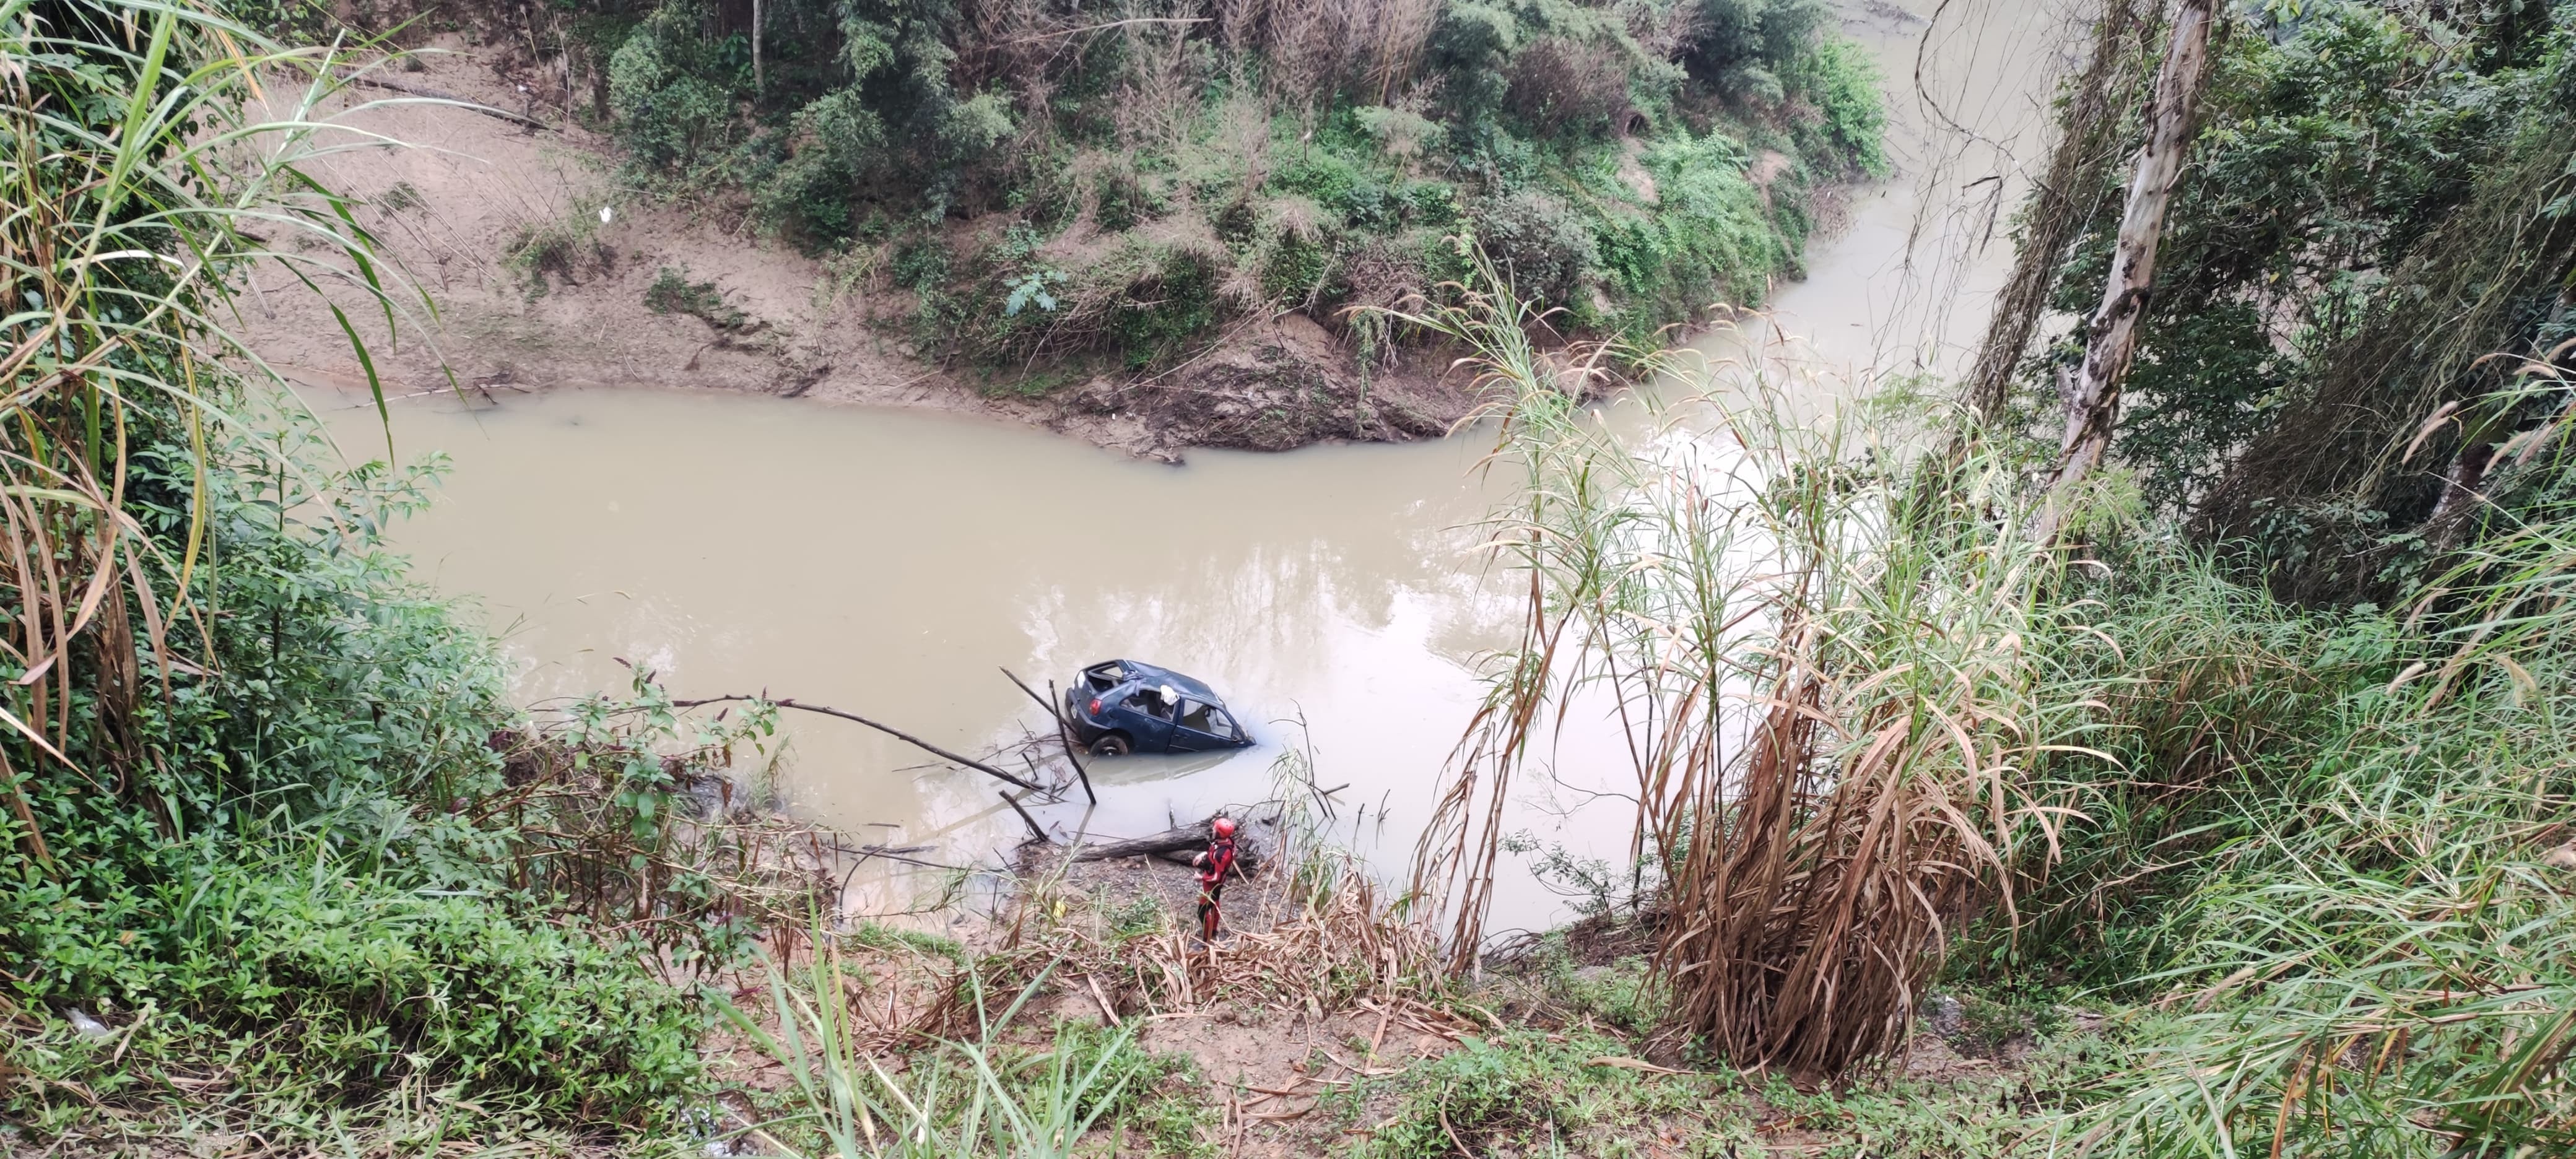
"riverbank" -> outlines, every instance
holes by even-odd
[[[241,328],[253,349],[295,381],[364,394],[370,369],[348,348],[334,304],[368,341],[372,369],[389,401],[458,390],[488,398],[567,387],[638,386],[717,390],[978,415],[1025,423],[1142,458],[1176,462],[1191,447],[1279,451],[1323,441],[1396,442],[1442,436],[1483,402],[1451,349],[1413,338],[1361,359],[1362,337],[1339,308],[1270,306],[1222,317],[1173,356],[1139,365],[1113,357],[1043,354],[997,363],[922,348],[923,291],[894,283],[886,254],[810,253],[761,228],[741,195],[640,187],[616,140],[541,92],[562,88],[560,66],[533,66],[523,49],[466,30],[442,33],[324,106],[342,129],[408,148],[357,146],[309,166],[324,181],[358,199],[357,217],[422,291],[394,334],[357,286],[325,284],[318,299],[282,267],[254,274]],[[1767,151],[1747,167],[1766,204],[1781,181],[1798,244],[1841,227],[1841,185],[1789,170],[1790,157]],[[1140,235],[1181,252],[1216,240],[1155,233],[1197,228],[1177,218],[1110,235],[1080,221],[1042,248],[1050,269],[1095,266]],[[946,251],[972,255],[1022,243],[1024,214],[1005,210],[951,220],[939,232]],[[1617,180],[1651,207],[1657,190],[1633,140]]]
[[[1280,451],[1323,440],[1399,441],[1440,436],[1477,406],[1468,378],[1436,350],[1413,349],[1363,377],[1343,344],[1302,313],[1240,319],[1197,355],[1148,373],[1054,367],[1012,382],[924,359],[887,319],[909,304],[903,292],[835,285],[835,271],[790,247],[760,242],[714,204],[681,205],[620,190],[611,143],[575,122],[546,119],[544,129],[442,103],[430,93],[511,111],[526,108],[519,79],[492,63],[506,55],[450,36],[380,75],[405,91],[363,86],[337,102],[343,126],[411,146],[346,152],[313,166],[324,179],[360,199],[359,217],[434,303],[388,337],[380,313],[349,286],[324,286],[328,300],[309,294],[282,268],[255,272],[242,329],[252,349],[299,382],[365,395],[369,381],[331,312],[337,303],[364,335],[388,400],[459,390],[504,399],[512,392],[609,386],[705,389],[981,415],[1028,424],[1140,457],[1175,461],[1192,446]]]
[[[1212,950],[1183,932],[1194,887],[1183,868],[1135,860],[1067,865],[1041,851],[1026,858],[1012,904],[950,937],[861,925],[786,971],[786,989],[755,977],[736,996],[772,1031],[779,1001],[834,988],[855,995],[854,1058],[882,1060],[856,1083],[887,1131],[920,1105],[933,1142],[957,1136],[972,1086],[957,1083],[970,1059],[984,1059],[1035,1122],[1074,1121],[1077,1108],[1100,1115],[1080,1136],[1082,1153],[1115,1156],[1356,1156],[1565,1154],[1710,1157],[1773,1152],[1914,1156],[2003,1154],[2053,1128],[2056,1093],[2106,1064],[2118,1017],[2027,995],[1942,994],[1931,999],[1908,1052],[1880,1071],[1840,1083],[1707,1059],[1658,1026],[1644,956],[1651,937],[1600,918],[1522,941],[1489,957],[1478,979],[1441,979],[1422,969],[1419,935],[1388,915],[1362,878],[1310,860],[1297,875],[1267,869],[1228,889],[1228,932]],[[711,1044],[737,1154],[815,1153],[828,1131],[777,1117],[808,1105],[749,1025]],[[971,976],[985,1014],[956,996]]]

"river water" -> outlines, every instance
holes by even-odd
[[[1060,683],[1089,661],[1124,656],[1176,667],[1213,683],[1262,743],[1226,758],[1127,758],[1094,765],[1101,806],[1039,806],[1044,824],[1126,837],[1270,795],[1273,763],[1289,745],[1310,751],[1318,784],[1338,787],[1346,842],[1397,872],[1440,786],[1445,762],[1480,698],[1479,659],[1510,643],[1518,605],[1477,547],[1479,520],[1507,493],[1510,471],[1483,478],[1481,436],[1396,446],[1318,446],[1284,454],[1195,451],[1183,467],[1140,462],[1048,433],[998,421],[730,394],[609,389],[556,391],[469,409],[442,398],[397,403],[393,432],[405,455],[442,450],[454,465],[433,508],[395,531],[422,578],[478,610],[519,668],[517,689],[530,703],[624,688],[627,662],[650,669],[679,698],[760,691],[859,712],[955,749],[983,752],[1046,720],[998,669]],[[1874,0],[1846,11],[1845,29],[1875,52],[1889,80],[1894,178],[1847,194],[1848,226],[1810,247],[1807,280],[1780,286],[1765,314],[1697,343],[1713,363],[1794,362],[1821,398],[1893,373],[1960,372],[2011,254],[2002,217],[2019,194],[2067,35],[2049,0],[1951,2],[1929,23]],[[790,712],[766,772],[798,812],[947,865],[990,864],[1025,831],[986,779],[852,724]],[[1627,846],[1624,802],[1580,803],[1629,777],[1608,722],[1575,720],[1554,746],[1549,776],[1515,797],[1513,825],[1540,841],[1616,858]],[[1492,928],[1540,927],[1563,917],[1562,901],[1507,865]],[[921,877],[871,872],[854,879],[852,903],[863,911],[907,909]],[[372,409],[318,397],[353,449],[379,438]],[[1641,426],[1631,407],[1611,406],[1608,421]]]

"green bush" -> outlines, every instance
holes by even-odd
[[[698,317],[720,330],[739,330],[748,324],[749,318],[745,312],[725,301],[723,293],[713,281],[689,281],[686,269],[667,267],[658,268],[656,279],[646,290],[643,300],[648,309],[657,314],[680,313]]]
[[[1395,1114],[1358,1149],[1359,1156],[1391,1158],[1457,1154],[1461,1146],[1478,1155],[1556,1146],[1587,1154],[1584,1140],[1594,1131],[1606,1133],[1658,1116],[1697,1110],[1721,1084],[1708,1078],[1661,1076],[1591,1062],[1595,1059],[1628,1057],[1628,1047],[1614,1039],[1581,1030],[1552,1035],[1536,1030],[1515,1028],[1490,1037],[1461,1036],[1459,1049],[1356,1092],[1359,1099],[1383,1090],[1396,1098]]]
[[[1531,189],[1479,205],[1472,216],[1476,237],[1521,295],[1557,306],[1573,301],[1583,291],[1588,273],[1601,263],[1594,235],[1580,215],[1562,198]]]
[[[1816,119],[1796,124],[1802,154],[1820,162],[1831,159],[1836,167],[1884,178],[1890,169],[1884,149],[1884,106],[1880,96],[1881,77],[1876,66],[1861,46],[1849,40],[1828,37],[1794,60],[1787,77],[1790,92],[1814,107]]]
[[[700,30],[710,17],[699,0],[673,0],[653,10],[614,53],[608,67],[610,105],[616,118],[619,140],[638,166],[688,177],[695,175],[710,152],[730,147],[735,79]]]
[[[190,849],[169,883],[80,896],[70,890],[20,889],[0,904],[15,947],[44,968],[19,991],[28,999],[153,1016],[135,1023],[135,1057],[232,1057],[241,1087],[301,1088],[309,1098],[360,1104],[408,1081],[498,1096],[540,1113],[627,1122],[668,1122],[701,1073],[694,1043],[704,1020],[673,990],[581,933],[516,918],[488,898],[427,895],[384,877],[359,878],[286,860],[246,866],[211,850]],[[18,1087],[11,1114],[57,1118],[72,1109],[52,1102],[45,1084],[75,1083],[97,1095],[151,1094],[150,1074],[51,1021],[40,1039],[13,1047],[10,1064],[44,1081]]]

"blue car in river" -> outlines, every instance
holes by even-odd
[[[1112,660],[1086,667],[1065,694],[1066,717],[1073,730],[1075,741],[1097,755],[1122,755],[1130,753],[1198,752],[1244,747],[1253,742],[1206,683],[1172,670],[1128,660]]]

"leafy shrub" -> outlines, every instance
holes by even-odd
[[[1754,94],[1752,90],[1768,83],[1776,94],[1779,78],[1790,74],[1800,57],[1821,40],[1820,33],[1831,13],[1819,0],[1693,0],[1697,9],[1691,42],[1681,60],[1693,73],[1717,84],[1722,90],[1740,98]]]
[[[1129,366],[1144,367],[1175,356],[1185,344],[1205,334],[1218,319],[1216,287],[1221,277],[1219,256],[1194,247],[1175,246],[1148,258],[1144,268],[1126,281],[1123,291],[1126,302],[1114,313],[1109,328],[1111,346]]]
[[[640,1121],[662,1115],[695,1080],[694,1017],[671,990],[579,932],[513,914],[496,874],[505,836],[470,825],[442,807],[500,785],[500,760],[486,740],[513,719],[490,645],[409,584],[379,539],[386,518],[419,504],[425,476],[367,464],[334,474],[309,458],[323,440],[308,418],[282,415],[266,437],[210,441],[204,515],[226,550],[217,595],[226,611],[211,637],[221,676],[178,680],[133,723],[161,758],[134,771],[127,792],[150,809],[78,786],[20,783],[56,853],[52,875],[25,861],[0,881],[0,950],[12,963],[5,996],[23,1010],[72,1005],[135,1011],[124,1060],[91,1048],[59,1021],[12,1050],[9,1065],[47,1081],[13,1088],[11,1114],[57,1124],[90,1104],[63,1100],[70,1089],[148,1097],[158,1089],[136,1057],[224,1058],[249,1089],[293,1087],[305,1098],[364,1100],[411,1076],[485,1092],[548,1116]],[[184,443],[150,445],[134,455],[133,514],[157,538],[184,540],[200,458]],[[15,821],[0,818],[0,843],[18,846]],[[279,454],[301,464],[294,474],[266,469]],[[440,801],[442,808],[415,814],[412,800]]]
[[[1815,121],[1799,123],[1801,152],[1815,159],[1835,158],[1845,167],[1873,177],[1885,177],[1889,166],[1884,150],[1884,107],[1880,97],[1881,80],[1876,65],[1856,42],[1829,37],[1793,61],[1788,76],[1791,91],[1815,108]]]
[[[1591,229],[1564,200],[1547,193],[1529,189],[1480,205],[1472,215],[1477,239],[1511,279],[1519,295],[1557,307],[1574,302],[1588,272],[1599,264],[1600,258]]]
[[[1707,1099],[1709,1080],[1642,1074],[1634,1070],[1591,1063],[1592,1059],[1625,1057],[1628,1049],[1616,1040],[1591,1032],[1571,1031],[1555,1036],[1528,1029],[1513,1029],[1485,1038],[1461,1036],[1460,1048],[1376,1085],[1397,1096],[1396,1114],[1357,1151],[1362,1156],[1404,1157],[1505,1151],[1571,1142],[1574,1153],[1586,1153],[1580,1141],[1594,1130],[1607,1131],[1654,1115],[1681,1112]]]
[[[699,30],[710,16],[699,0],[673,0],[655,9],[612,55],[608,71],[611,109],[615,112],[619,140],[637,164],[647,169],[693,173],[712,149],[729,143],[733,89],[731,78]]]
[[[1645,149],[1639,162],[1656,181],[1657,199],[1651,211],[1604,220],[1596,235],[1600,264],[1623,294],[1636,304],[1637,321],[1650,325],[1695,320],[1709,304],[1729,299],[1740,304],[1759,304],[1772,277],[1787,268],[1793,257],[1784,230],[1746,174],[1747,155],[1741,145],[1717,133],[1695,139],[1685,131]]]
[[[362,1100],[408,1080],[514,1096],[536,1110],[620,1120],[667,1118],[700,1075],[694,1041],[702,1021],[674,991],[581,934],[517,919],[483,898],[422,895],[383,878],[353,879],[291,861],[246,866],[204,848],[188,851],[180,889],[134,884],[78,906],[47,905],[58,896],[40,888],[0,902],[18,948],[45,967],[20,993],[105,1010],[99,1000],[157,1013],[135,1026],[149,1054],[236,1055],[240,1082],[326,1090],[339,1099]],[[54,1083],[75,1083],[112,1095],[149,1081],[58,1022],[43,1040],[13,1049],[12,1064]],[[40,1086],[22,1092],[12,1112],[23,1114],[47,1103]]]
[[[698,317],[720,330],[730,331],[742,329],[750,321],[746,312],[727,303],[721,290],[711,281],[690,282],[685,269],[665,266],[658,269],[656,279],[646,290],[643,300],[648,309],[658,314],[680,313]]]

